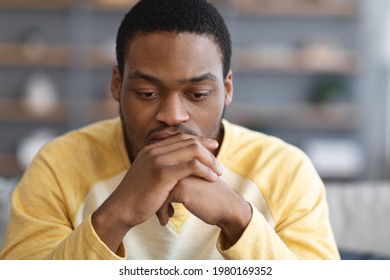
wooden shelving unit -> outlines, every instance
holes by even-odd
[[[257,97],[249,96],[240,100],[240,91],[235,97],[235,101],[227,111],[227,116],[231,115],[233,120],[243,125],[284,132],[298,131],[298,138],[322,133],[354,134],[362,125],[361,114],[356,103],[351,102],[347,104],[329,103],[317,105],[306,99],[305,90],[320,77],[336,76],[351,84],[361,73],[359,55],[360,48],[352,44],[344,44],[343,38],[337,40],[345,31],[336,32],[336,43],[340,42],[339,56],[322,58],[322,64],[315,60],[316,55],[311,56],[309,52],[304,53],[301,47],[311,47],[311,39],[317,25],[331,23],[332,28],[338,23],[345,30],[357,23],[361,15],[357,1],[299,0],[211,0],[233,26],[234,37],[240,47],[234,46],[232,65],[233,71],[245,79],[241,85],[235,80],[238,90]],[[87,1],[53,0],[0,0],[0,10],[24,13],[30,9],[33,17],[41,16],[40,9],[48,14],[54,10],[66,18],[81,17],[79,21],[86,25],[80,27],[91,32],[91,41],[79,48],[75,44],[79,37],[58,40],[58,36],[48,37],[50,44],[22,44],[0,41],[0,65],[2,69],[12,68],[13,72],[24,76],[28,68],[42,68],[55,69],[54,78],[59,72],[65,78],[81,84],[69,89],[86,95],[90,100],[84,98],[82,103],[77,105],[77,101],[67,102],[68,96],[61,96],[62,101],[48,114],[37,114],[28,110],[22,99],[6,99],[0,95],[0,124],[13,124],[17,127],[47,125],[58,126],[78,124],[78,118],[83,117],[80,123],[118,116],[116,105],[107,100],[102,100],[103,89],[97,88],[104,83],[101,76],[116,63],[115,57],[104,43],[109,40],[107,33],[111,27],[104,30],[103,25],[95,24],[101,17],[105,26],[110,26],[114,19],[117,25],[118,14],[123,14],[139,1],[137,0],[93,0]],[[11,154],[0,155],[0,176],[19,174],[16,157]],[[268,95],[276,90],[285,91],[291,101],[297,96],[296,104],[282,105],[274,98]],[[248,38],[249,29],[242,33],[240,28],[257,23],[268,26],[260,28],[256,38]],[[273,47],[278,46],[292,48],[280,56]],[[275,28],[277,32],[271,36],[263,36],[268,28]],[[248,90],[248,85],[259,84],[257,90]],[[292,34],[283,34],[290,23]],[[257,100],[250,104],[244,103],[246,100]],[[259,46],[271,49],[251,49]],[[256,79],[262,82],[266,79],[264,88]],[[56,40],[64,43],[63,45],[55,44]],[[346,45],[356,49],[348,51]],[[103,31],[95,30],[97,25]],[[298,82],[291,82],[297,76]],[[73,114],[80,111],[82,107],[82,114]],[[13,71],[19,68],[23,71]]]

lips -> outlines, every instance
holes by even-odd
[[[176,133],[165,131],[162,131],[154,133],[150,136],[150,142],[153,143],[161,141],[170,137],[174,135]]]

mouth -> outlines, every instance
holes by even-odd
[[[149,141],[152,145],[152,143],[156,143],[168,138],[177,133],[175,133],[167,131],[161,131],[152,134],[149,139],[150,139]]]

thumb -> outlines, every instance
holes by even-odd
[[[200,141],[203,146],[210,150],[214,150],[218,148],[219,145],[218,141],[217,141],[213,139],[204,137],[200,137]]]

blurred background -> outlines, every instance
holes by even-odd
[[[227,119],[253,129],[277,136],[299,147],[309,155],[326,185],[332,224],[343,259],[390,259],[390,140],[390,0],[215,0],[211,2],[221,11],[231,32],[233,43],[234,100],[226,115]],[[112,66],[116,63],[114,50],[116,31],[125,13],[137,0],[86,0],[82,1],[60,0],[0,0],[0,248],[9,213],[9,201],[13,188],[39,148],[49,140],[67,131],[78,128],[93,121],[117,116],[117,108],[110,96],[109,88]]]

